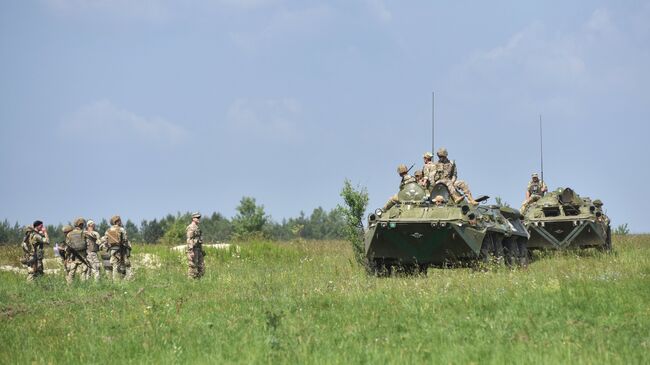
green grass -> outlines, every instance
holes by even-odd
[[[133,283],[80,282],[68,287],[62,275],[46,275],[38,283],[27,284],[23,275],[0,271],[0,364],[33,363],[491,363],[560,363],[583,364],[606,363],[635,364],[650,363],[650,235],[615,236],[615,253],[608,255],[593,251],[541,254],[528,270],[479,272],[468,269],[429,270],[428,276],[380,278],[370,277],[355,263],[351,249],[343,242],[244,243],[239,251],[208,251],[206,276],[200,281],[188,281],[183,257],[164,246],[135,246],[134,253],[153,253],[161,258],[161,269],[138,269]],[[1,247],[0,264],[17,264],[17,248]]]

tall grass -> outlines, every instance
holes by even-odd
[[[603,254],[594,251],[542,254],[525,270],[497,269],[487,272],[430,269],[427,276],[380,278],[367,276],[346,242],[252,242],[224,251],[208,250],[207,274],[200,282],[187,279],[183,256],[164,246],[135,246],[134,253],[151,253],[160,257],[160,269],[138,269],[133,282],[80,282],[68,287],[62,275],[47,275],[34,284],[27,284],[23,275],[0,271],[0,363],[344,363],[649,363],[650,353],[650,235],[615,236],[615,254]],[[0,252],[0,264],[15,264],[15,249],[5,248]]]

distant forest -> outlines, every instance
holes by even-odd
[[[345,214],[342,208],[337,207],[328,212],[319,206],[308,216],[303,212],[296,218],[284,219],[280,222],[274,221],[264,210],[263,206],[257,204],[255,199],[251,197],[243,197],[237,209],[237,214],[231,219],[226,218],[222,214],[215,212],[210,215],[203,215],[201,220],[200,227],[203,233],[204,242],[209,243],[256,238],[279,240],[299,239],[316,240],[341,239],[345,237]],[[149,221],[144,219],[139,225],[128,219],[123,225],[126,230],[130,241],[134,243],[155,244],[153,243],[180,244],[185,243],[185,228],[191,221],[190,212],[185,213],[169,214],[162,218]],[[22,241],[24,227],[16,223],[12,225],[6,218],[0,225],[0,244],[16,244]],[[62,227],[65,223],[61,223],[57,225],[48,224],[47,228],[52,243],[63,241]],[[97,229],[102,235],[109,227],[109,221],[105,218],[97,223]]]

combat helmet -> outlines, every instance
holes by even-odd
[[[121,222],[121,217],[118,215],[114,215],[116,216],[111,217],[110,222],[112,225],[116,225],[119,222]]]
[[[446,148],[445,147],[441,147],[437,152],[437,156],[440,157],[448,157],[448,152]]]
[[[62,228],[62,232],[66,235],[73,230],[73,227],[70,225],[64,225]]]
[[[74,223],[74,227],[82,227],[86,224],[86,220],[82,217],[78,217],[80,218],[75,219]]]
[[[597,199],[593,201],[593,205],[597,207],[597,208],[601,208],[603,206],[603,202],[599,199]]]
[[[404,174],[408,172],[408,168],[404,164],[400,164],[397,168],[397,171],[399,175]]]

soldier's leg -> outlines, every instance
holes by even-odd
[[[473,199],[473,197],[471,191],[468,185],[465,181],[461,180],[457,180],[454,184],[455,188],[459,191],[460,191],[466,196],[469,203],[473,205],[479,204]]]
[[[198,277],[202,277],[204,275],[205,271],[204,258],[203,251],[202,247],[198,249],[197,256],[197,271]]]
[[[34,281],[34,280],[36,276],[36,269],[34,265],[33,264],[28,266],[28,270],[27,281]]]
[[[99,281],[100,277],[100,266],[99,259],[97,253],[93,252],[90,252],[87,257],[87,261],[91,266],[89,270],[87,271],[87,275],[88,277],[92,277],[95,281]]]
[[[129,255],[125,254],[123,261],[123,265],[125,272],[125,280],[132,280],[134,275]]]
[[[72,261],[71,259],[68,265],[68,271],[66,277],[66,282],[71,285],[73,281],[75,276],[76,276],[79,264],[77,260],[73,259]]]
[[[439,182],[441,182],[445,184],[448,189],[450,193],[450,195],[454,202],[456,203],[460,202],[463,198],[458,192],[455,187],[453,182],[451,180],[447,179],[439,180]]]
[[[115,281],[121,279],[120,269],[121,265],[121,261],[119,251],[115,250],[111,250],[110,253],[110,261],[112,268],[112,280]]]
[[[384,212],[387,211],[393,206],[399,202],[398,197],[397,195],[393,195],[393,196],[389,198],[389,199],[382,209]]]
[[[188,268],[188,277],[192,278],[196,278],[198,274],[197,261],[197,257],[195,248],[193,247],[188,246],[187,248]]]

